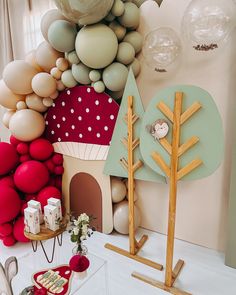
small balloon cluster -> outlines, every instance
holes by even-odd
[[[113,205],[113,218],[114,228],[118,233],[127,235],[128,233],[129,235],[129,215],[128,192],[128,180],[126,179],[121,179],[117,177],[112,177],[111,182],[111,193]],[[135,204],[134,208],[135,212],[134,217],[135,215],[135,227],[136,229],[140,226],[141,222],[141,216],[140,211],[136,204]],[[136,192],[134,190],[134,202],[138,201],[138,196]]]
[[[28,242],[28,240],[24,235],[24,210],[27,206],[27,202],[31,200],[38,200],[41,204],[42,208],[47,204],[47,200],[51,197],[61,199],[61,186],[63,170],[63,159],[62,155],[55,153],[52,144],[47,140],[43,138],[39,138],[30,142],[22,142],[11,135],[10,143],[1,142],[0,145],[0,229],[0,238],[5,246],[13,246],[17,241],[22,242]]]

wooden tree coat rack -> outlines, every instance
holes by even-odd
[[[161,139],[159,142],[171,157],[171,163],[169,167],[161,156],[161,155],[154,151],[151,156],[156,163],[170,180],[169,189],[169,204],[168,227],[167,249],[166,254],[166,260],[165,281],[164,283],[157,281],[138,273],[134,272],[132,276],[147,283],[176,295],[192,295],[173,286],[184,264],[184,260],[179,260],[173,270],[174,239],[175,233],[176,210],[177,188],[177,182],[186,175],[190,173],[195,169],[202,164],[202,160],[196,159],[191,162],[181,169],[179,171],[179,158],[199,141],[198,137],[194,136],[187,140],[184,144],[180,145],[180,140],[181,126],[201,108],[201,103],[196,102],[184,112],[182,113],[183,92],[176,92],[175,96],[174,111],[172,111],[165,103],[161,102],[156,106],[170,121],[173,125],[172,134],[172,143],[170,144],[166,138]]]
[[[123,139],[122,141],[128,151],[128,157],[127,161],[125,158],[120,159],[120,162],[128,172],[128,185],[129,219],[129,251],[124,250],[113,245],[106,243],[105,247],[120,254],[130,258],[154,268],[158,270],[162,270],[163,266],[159,264],[148,259],[142,257],[138,255],[138,253],[148,239],[148,235],[143,235],[139,242],[137,241],[135,235],[134,202],[134,176],[135,172],[143,166],[143,161],[139,160],[134,164],[134,150],[138,147],[140,142],[138,138],[134,138],[134,132],[133,128],[135,124],[139,118],[135,113],[133,109],[133,96],[128,96],[128,112],[124,119],[126,121],[128,128],[128,137]]]

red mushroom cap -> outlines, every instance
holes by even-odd
[[[86,256],[82,256],[78,254],[78,255],[73,256],[70,260],[69,265],[70,265],[70,269],[76,272],[82,272],[88,269],[88,268],[90,264],[90,263],[87,257]]]
[[[53,105],[48,111],[46,119],[46,138],[53,143],[71,142],[76,143],[88,144],[97,146],[97,150],[101,146],[109,146],[111,140],[117,117],[119,109],[119,105],[106,93],[96,93],[93,87],[83,86],[78,86],[61,92]],[[57,144],[53,147],[60,153],[69,154],[56,148]]]

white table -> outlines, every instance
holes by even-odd
[[[49,265],[43,255],[42,249],[39,249],[35,254],[33,251],[29,251],[23,256],[18,259],[18,263],[19,271],[17,275],[14,279],[12,284],[13,288],[13,292],[18,295],[24,288],[33,284],[31,278],[33,273],[49,268],[59,267],[59,265],[68,264],[70,259],[72,256],[72,250],[74,246],[69,240],[69,236],[65,235],[62,246],[56,248],[54,261]],[[80,279],[74,274],[72,281],[70,294],[91,295],[91,294],[102,295],[109,295],[107,273],[107,261],[101,258],[94,254],[90,253],[87,256],[90,261],[90,266],[87,271],[87,275],[84,279]],[[45,241],[45,247],[50,249],[52,241]]]

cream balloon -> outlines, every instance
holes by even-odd
[[[112,178],[111,181],[111,195],[113,203],[117,203],[123,201],[127,193],[127,189],[123,181],[121,180],[116,178]]]
[[[33,93],[31,94],[26,96],[26,103],[29,109],[36,110],[34,111],[40,112],[42,113],[47,111],[47,107],[43,105],[42,98],[37,95],[38,94]]]
[[[60,71],[57,67],[53,67],[50,72],[51,76],[57,80],[59,80],[61,78],[62,72],[63,71]]]
[[[43,101],[44,106],[49,107],[51,107],[53,104],[53,99],[51,98],[44,98]]]
[[[27,109],[27,105],[26,105],[25,101],[20,101],[18,102],[17,102],[16,106],[18,111],[19,110]]]
[[[38,72],[42,72],[44,70],[37,64],[36,57],[36,50],[34,50],[30,51],[27,55],[26,54],[25,61],[35,68]]]
[[[14,115],[15,111],[13,110],[7,110],[4,114],[2,120],[3,123],[6,128],[9,128],[9,124],[12,116]]]
[[[66,87],[61,80],[57,80],[59,81],[56,81],[57,86],[57,90],[59,91],[63,91]]]
[[[33,78],[38,72],[35,68],[25,61],[21,60],[16,60],[11,62],[4,68],[3,75],[3,79],[9,89],[13,92],[17,94],[21,94],[22,95],[32,93],[32,91],[31,82]]]
[[[55,80],[50,74],[46,73],[38,73],[32,80],[32,87],[35,93],[39,96],[44,97],[48,97],[54,93],[55,93],[57,85]]]
[[[56,90],[51,96],[50,94],[50,98],[54,99],[53,100],[57,98],[59,94],[60,93]]]
[[[74,78],[72,74],[72,70],[70,69],[71,70],[67,70],[62,73],[61,81],[64,85],[66,87],[71,88],[77,85],[77,81]]]
[[[104,18],[108,13],[111,10],[114,0],[85,0],[87,1],[81,0],[72,1],[70,0],[54,0],[58,8],[62,13],[65,16],[70,20],[76,23],[83,25],[93,24],[98,22]]]
[[[45,129],[45,121],[43,117],[40,113],[30,109],[23,109],[25,110],[20,110],[15,113],[11,118],[9,125],[9,128],[13,136],[17,138],[18,140],[27,141],[31,141],[41,136],[43,133]]]
[[[56,61],[58,58],[63,56],[63,54],[62,53],[57,51],[54,48],[50,47],[52,46],[45,41],[38,46],[38,47],[36,51],[36,61],[41,68],[45,71],[49,73],[52,68],[56,66]]]
[[[123,201],[119,203],[114,205],[113,214],[114,229],[118,232],[122,234],[128,234],[129,232],[129,210],[128,201]],[[134,211],[135,225],[135,229],[136,229],[140,226],[141,222],[141,217],[140,212],[137,206],[135,204],[134,207]]]
[[[56,66],[59,70],[63,72],[64,71],[68,69],[69,68],[69,64],[67,60],[67,59],[60,57],[62,58],[58,58],[56,62]]]
[[[62,15],[58,9],[54,9],[47,11],[43,16],[41,20],[41,30],[42,34],[46,41],[48,41],[48,30],[50,26],[54,21],[59,20],[66,20],[66,18]]]
[[[0,80],[0,105],[1,105],[6,108],[15,110],[16,109],[16,105],[18,101],[22,101],[26,98],[25,97],[24,95],[15,94],[8,88],[3,80]]]
[[[125,6],[124,13],[119,17],[118,18],[119,22],[125,27],[130,28],[136,28],[139,26],[140,18],[140,10],[134,3],[128,2],[123,5]]]

